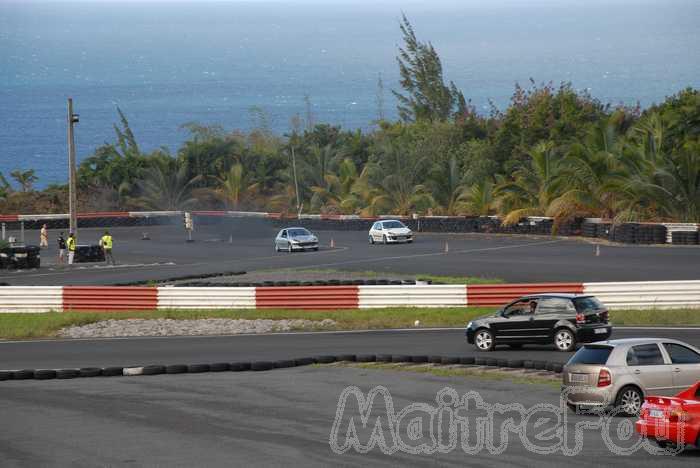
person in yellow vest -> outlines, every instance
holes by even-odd
[[[76,246],[76,241],[74,233],[70,232],[66,243],[68,250],[68,264],[71,265],[73,264],[75,254]]]
[[[112,252],[113,245],[113,241],[112,237],[107,230],[100,240],[99,244],[103,249],[105,257],[105,262],[113,264],[111,265],[116,265]]]

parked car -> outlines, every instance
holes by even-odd
[[[635,424],[635,429],[641,436],[654,440],[659,446],[673,450],[680,450],[689,445],[694,445],[700,449],[700,381],[689,388],[677,394],[673,397],[651,396],[646,397],[640,413],[640,418]]]
[[[370,229],[369,234],[369,240],[370,244],[374,244],[380,242],[384,244],[393,243],[409,243],[413,242],[414,237],[411,230],[399,220],[382,220],[374,223]]]
[[[638,414],[646,394],[666,396],[673,395],[691,386],[700,379],[700,350],[684,342],[663,338],[629,338],[584,345],[565,365],[563,371],[562,392],[566,392],[567,403],[571,409],[602,409],[612,406],[621,408],[623,413],[631,415]]]
[[[317,251],[319,248],[319,244],[318,237],[313,234],[305,228],[301,227],[289,227],[279,231],[275,239],[275,249],[277,252],[282,251],[292,252],[295,250],[313,250]]]
[[[611,336],[612,327],[608,322],[608,310],[595,296],[560,293],[562,294],[541,294],[524,296],[504,306],[492,315],[473,320],[467,325],[466,332],[467,343],[474,344],[478,351],[489,351],[502,344],[517,348],[525,344],[544,344],[553,343],[557,350],[564,352],[574,351],[577,343],[606,340]]]

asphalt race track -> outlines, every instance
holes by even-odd
[[[68,340],[0,341],[0,369],[104,367],[111,366],[140,366],[152,364],[181,364],[290,359],[328,354],[417,354],[451,356],[471,356],[476,355],[500,358],[514,358],[565,362],[572,354],[558,352],[549,346],[526,346],[517,352],[501,346],[491,353],[477,353],[472,345],[467,344],[462,329],[444,329],[440,330],[394,330],[363,332],[283,333],[264,335],[247,335],[200,337],[131,338]],[[613,338],[642,337],[666,337],[678,339],[700,347],[700,328],[618,328],[614,329]]]
[[[200,226],[194,233],[195,242],[187,243],[184,229],[180,225],[124,228],[110,228],[115,242],[114,254],[118,263],[116,267],[97,264],[56,265],[55,231],[50,231],[50,250],[42,252],[42,266],[41,270],[15,271],[0,271],[0,282],[16,285],[99,285],[165,279],[179,276],[232,271],[288,270],[292,280],[294,269],[326,269],[346,271],[372,271],[389,273],[458,275],[502,278],[508,282],[685,280],[698,279],[700,248],[689,246],[624,246],[600,245],[600,256],[595,256],[596,246],[584,240],[517,235],[457,234],[419,234],[414,244],[369,246],[365,232],[349,231],[318,231],[323,247],[319,252],[275,253],[272,242],[277,230],[266,220],[245,220],[234,226]],[[96,243],[104,229],[84,228],[79,231],[79,243]],[[29,243],[38,241],[38,232],[26,231],[26,239]],[[151,240],[140,240],[144,231],[148,232]],[[331,238],[335,243],[336,249],[328,248]]]
[[[3,467],[68,466],[74,467],[127,466],[207,467],[212,466],[368,466],[587,467],[616,466],[628,468],[670,466],[689,467],[698,465],[700,450],[692,449],[672,458],[650,454],[641,448],[622,455],[619,450],[634,447],[639,438],[629,430],[632,418],[611,418],[609,426],[579,430],[581,446],[576,446],[577,426],[601,421],[597,416],[533,410],[539,404],[559,406],[559,392],[554,386],[494,380],[350,368],[301,368],[256,372],[39,381],[32,380],[0,382],[0,409],[4,426],[0,434],[0,463]],[[438,393],[452,389],[457,398],[474,390],[487,405],[521,404],[522,410],[494,411],[489,419],[485,410],[473,406],[453,411],[469,423],[460,431],[454,430],[457,443],[449,449],[450,428],[429,418],[439,410],[436,402]],[[368,446],[378,420],[388,453],[398,445],[392,435],[398,433],[405,445],[435,447],[437,439],[448,448],[428,454],[410,454],[406,449],[384,455],[378,443],[363,454],[350,447],[343,453],[351,420],[357,435],[357,444]],[[355,386],[364,398],[372,388],[385,387],[391,406],[381,396],[372,400],[366,425],[362,424],[358,397],[340,398],[349,386]],[[420,405],[421,411],[409,413],[411,418],[418,417],[420,425],[407,417],[393,425],[386,421],[414,403]],[[479,434],[476,418],[485,418],[494,431]],[[499,432],[517,423],[523,432]],[[464,453],[461,440],[474,449],[474,453]],[[568,457],[556,445],[563,442],[570,451]],[[555,447],[552,453],[535,452]],[[389,427],[399,427],[394,434]]]

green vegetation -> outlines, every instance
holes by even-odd
[[[689,325],[700,326],[700,309],[672,309],[668,310],[656,309],[648,309],[646,310],[622,310],[610,312],[610,320],[614,325],[641,326],[660,326]]]
[[[452,308],[430,309],[408,308],[389,308],[380,310],[374,309],[327,311],[277,310],[217,310],[211,311],[189,310],[171,310],[93,313],[14,313],[0,314],[0,339],[40,338],[53,336],[60,328],[75,325],[83,325],[109,319],[148,318],[187,319],[219,318],[242,319],[299,319],[316,320],[331,319],[335,321],[337,330],[404,328],[413,327],[415,320],[420,320],[422,327],[448,326],[453,327],[465,326],[468,321],[476,317],[489,313],[492,309],[480,308]]]
[[[280,310],[170,310],[92,313],[0,313],[0,339],[19,339],[52,337],[61,328],[76,325],[83,325],[109,319],[149,318],[188,319],[220,318],[241,319],[299,319],[316,320],[331,319],[335,321],[337,330],[412,328],[416,319],[420,321],[420,327],[461,327],[474,318],[492,313],[495,309],[474,307],[462,308],[414,308],[400,307],[395,308],[328,311]],[[700,325],[700,309],[680,309],[678,310],[631,310],[611,312],[611,322],[616,325],[662,326],[667,325]]]
[[[158,209],[236,209],[296,213],[300,206],[305,213],[378,215],[387,214],[501,215],[505,223],[516,223],[522,216],[543,215],[555,217],[555,225],[576,216],[597,216],[621,221],[650,220],[700,221],[700,91],[688,88],[647,109],[609,106],[567,83],[516,85],[509,107],[479,114],[454,84],[445,80],[440,56],[429,42],[421,42],[405,17],[400,26],[404,41],[397,54],[401,89],[396,91],[400,121],[387,121],[381,108],[383,84],[379,77],[378,120],[372,131],[348,130],[314,121],[308,95],[305,116],[292,119],[290,131],[282,137],[271,133],[263,110],[251,109],[254,130],[246,133],[191,123],[184,125],[191,135],[173,155],[165,149],[142,153],[126,117],[117,109],[120,121],[115,130],[116,141],[97,148],[79,167],[80,211]],[[66,212],[67,189],[55,186],[38,193],[31,188],[37,179],[32,171],[12,171],[17,190],[0,174],[0,212]]]
[[[314,365],[320,367],[348,367],[375,370],[406,372],[429,374],[441,377],[475,377],[484,380],[493,380],[498,381],[507,380],[514,383],[523,384],[544,385],[559,389],[561,385],[561,379],[559,376],[549,377],[533,373],[529,375],[521,371],[512,372],[495,369],[484,369],[471,367],[453,366],[440,366],[428,364],[378,363],[366,363],[338,362],[327,365]]]

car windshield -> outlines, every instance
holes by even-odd
[[[582,297],[580,298],[574,298],[573,301],[576,308],[577,312],[584,313],[584,312],[605,309],[604,305],[600,301],[594,297]]]
[[[294,229],[288,229],[289,236],[291,237],[310,236],[311,234],[308,230],[301,228],[298,228]]]
[[[388,222],[383,222],[383,226],[385,229],[400,228],[404,228],[405,226],[404,224],[398,221],[386,221]]]
[[[576,364],[595,364],[602,365],[606,363],[613,348],[609,346],[584,346],[578,350],[574,356],[568,361],[567,365]]]

